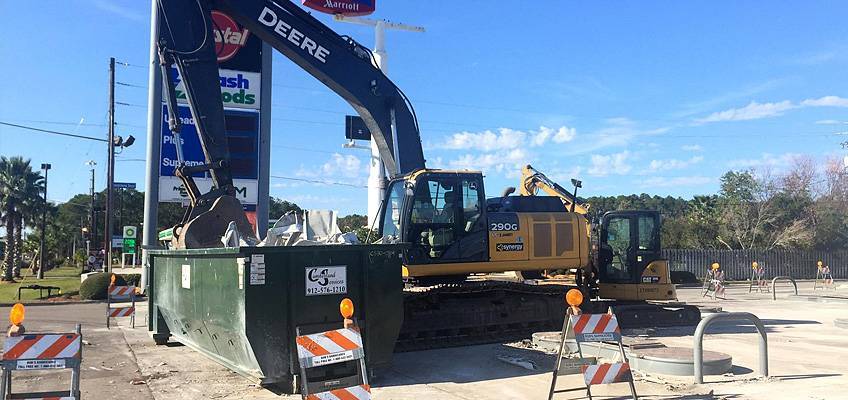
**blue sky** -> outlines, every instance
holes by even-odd
[[[388,31],[389,76],[410,98],[418,116],[428,167],[483,170],[489,197],[518,184],[521,167],[528,163],[565,185],[573,177],[583,180],[581,195],[655,194],[685,197],[717,192],[721,175],[730,170],[768,167],[777,172],[788,167],[794,154],[810,154],[822,165],[827,157],[844,157],[839,132],[848,131],[848,96],[845,79],[848,45],[843,31],[848,12],[843,2],[676,2],[532,2],[533,8],[506,1],[467,1],[391,2],[382,0],[371,17],[426,27],[427,33]],[[46,3],[37,7],[28,2],[4,1],[0,7],[0,121],[105,138],[108,101],[108,57],[130,65],[117,67],[117,81],[135,86],[118,86],[116,117],[118,134],[140,139],[116,159],[116,181],[144,183],[149,4],[145,2],[95,0]],[[278,53],[274,57],[271,194],[311,209],[338,209],[342,215],[366,212],[368,151],[344,148],[344,115],[354,113],[349,105]],[[104,187],[106,144],[0,126],[0,155],[30,157],[35,165],[50,162],[49,199],[62,202],[79,193],[87,193],[90,175],[85,162],[94,159],[97,191]],[[331,15],[314,14],[339,33],[350,35],[366,46],[373,46],[373,28],[331,21]]]

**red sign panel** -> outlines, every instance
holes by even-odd
[[[260,39],[252,34],[250,30],[234,21],[232,17],[221,11],[213,9],[211,13],[213,21],[214,37],[219,68],[241,71],[260,72],[261,68],[261,51],[262,43]]]
[[[359,16],[372,14],[375,10],[375,0],[302,0],[303,5],[318,11],[330,14],[341,14],[347,16]]]

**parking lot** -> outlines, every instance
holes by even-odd
[[[714,398],[743,399],[778,398],[823,399],[840,398],[845,377],[844,361],[848,355],[848,335],[834,321],[848,317],[848,289],[812,290],[813,282],[799,282],[800,297],[790,297],[792,290],[788,283],[780,284],[776,302],[770,293],[748,293],[748,283],[729,284],[725,299],[715,300],[702,296],[700,287],[679,288],[681,301],[707,308],[719,308],[723,311],[744,311],[756,314],[767,327],[770,377],[758,378],[758,351],[756,329],[748,322],[717,322],[710,328],[704,342],[705,350],[724,352],[733,356],[733,373],[717,376],[706,375],[704,384],[694,384],[692,377],[674,376],[635,372],[637,391],[642,398],[669,399],[709,399]],[[186,399],[262,399],[283,397],[281,388],[261,388],[187,347],[174,343],[157,347],[147,334],[144,322],[147,307],[140,303],[138,321],[135,329],[129,328],[128,319],[120,319],[117,326],[106,330],[103,303],[28,306],[25,324],[29,332],[72,331],[75,323],[81,323],[84,337],[81,391],[84,398]],[[394,354],[391,368],[377,371],[372,384],[374,397],[380,399],[466,399],[543,398],[547,396],[555,355],[517,343],[507,343]],[[66,371],[14,373],[14,391],[64,389],[70,374]],[[693,347],[692,329],[668,328],[639,332],[670,346]],[[595,396],[626,397],[629,393],[626,383],[592,387]],[[582,382],[578,374],[560,377],[559,388],[579,386]],[[564,399],[581,397],[580,391],[556,396]],[[833,297],[827,301],[817,301],[824,292]],[[504,360],[523,360],[523,367]],[[10,308],[2,307],[0,313],[6,316]]]

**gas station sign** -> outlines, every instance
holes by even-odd
[[[324,13],[331,14],[341,14],[347,16],[359,16],[372,14],[375,10],[375,0],[303,0],[302,3],[305,6]]]

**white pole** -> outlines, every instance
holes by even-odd
[[[379,150],[376,141],[371,140],[371,147],[370,170],[368,182],[368,201],[367,205],[368,219],[368,228],[376,227],[375,222],[379,217],[379,212],[382,201],[385,197],[386,181],[386,174],[385,165],[381,158]],[[387,75],[387,54],[385,48],[385,21],[378,21],[375,26],[375,44],[373,54],[378,66],[383,73]]]
[[[370,171],[368,181],[368,201],[367,205],[368,215],[368,227],[376,227],[374,221],[378,219],[381,203],[385,196],[386,182],[386,173],[385,166],[380,156],[376,142],[372,140],[371,145]],[[380,70],[387,76],[387,55],[385,44],[386,28],[418,32],[424,32],[424,27],[413,26],[389,22],[384,20],[375,20],[364,18],[346,17],[337,13],[334,17],[335,21],[375,26],[375,42],[372,54]]]

